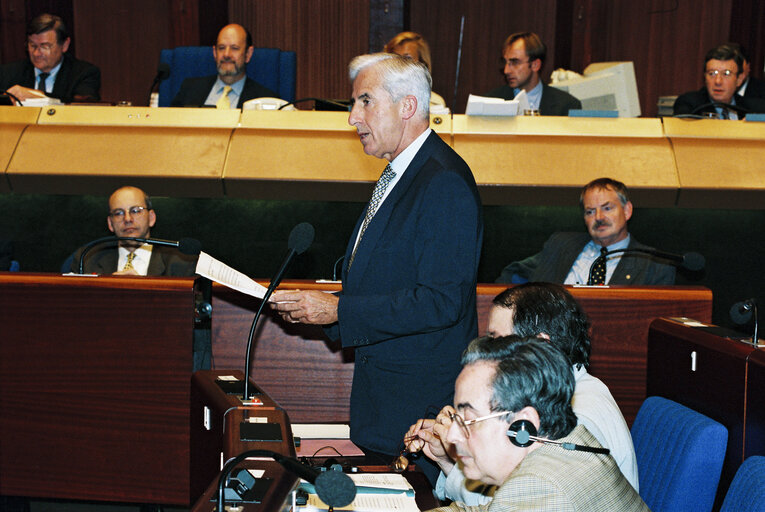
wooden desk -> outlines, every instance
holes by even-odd
[[[699,287],[612,287],[608,288],[569,288],[593,321],[591,371],[609,386],[630,425],[646,395],[645,365],[648,328],[654,319],[664,316],[690,316],[711,322],[712,294],[710,290]],[[254,344],[251,376],[273,399],[288,411],[293,422],[300,423],[323,422],[347,422],[349,418],[349,401],[353,370],[353,352],[327,340],[319,327],[285,323],[266,309]],[[243,370],[246,340],[259,301],[218,286],[213,286],[213,360],[215,368]],[[485,332],[488,312],[493,299],[506,285],[482,284],[477,287],[478,298],[479,332]],[[282,282],[281,288],[339,290],[339,284],[319,284],[307,281]]]

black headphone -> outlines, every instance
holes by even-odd
[[[507,434],[514,445],[523,448],[530,446],[533,442],[537,442],[557,445],[564,449],[574,451],[574,450],[607,455],[610,453],[610,449],[580,445],[572,443],[540,438],[537,435],[537,430],[533,423],[527,420],[517,420],[510,425]]]

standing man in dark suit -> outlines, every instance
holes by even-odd
[[[430,74],[425,66],[394,54],[383,53],[356,57],[350,64],[350,77],[353,83],[352,108],[348,122],[355,127],[365,152],[390,162],[376,185],[370,204],[359,219],[347,247],[342,275],[343,289],[337,296],[315,291],[276,291],[273,305],[287,321],[324,325],[329,336],[356,350],[350,414],[351,440],[367,451],[384,455],[389,462],[400,452],[402,435],[415,420],[430,411],[437,413],[443,403],[450,403],[453,391],[451,383],[460,370],[459,355],[477,331],[476,292],[475,288],[483,234],[481,205],[473,175],[464,161],[429,127]]]
[[[101,84],[100,71],[97,67],[87,62],[75,59],[68,54],[70,39],[67,29],[60,17],[49,14],[42,14],[31,21],[27,27],[27,49],[29,58],[24,60],[7,64],[0,67],[0,92],[7,91],[21,101],[47,96],[59,99],[64,103],[100,100],[100,88]]]
[[[628,199],[626,186],[621,182],[608,178],[601,178],[586,184],[580,196],[580,203],[588,233],[559,232],[552,235],[545,243],[541,252],[523,260],[514,262],[505,267],[495,282],[514,283],[530,281],[541,281],[565,284],[588,284],[589,269],[604,249],[610,251],[621,249],[640,249],[649,250],[653,248],[641,244],[628,232],[627,223],[633,212],[633,205]],[[675,267],[647,254],[624,254],[618,253],[607,257],[604,284],[625,285],[672,285],[675,280]]]
[[[105,244],[94,248],[87,253],[84,263],[84,272],[99,274],[158,276],[191,276],[195,275],[197,257],[184,254],[175,248],[152,245],[129,241],[123,241],[116,247],[112,244]],[[157,218],[149,197],[139,188],[127,186],[116,190],[109,198],[109,212],[107,216],[108,229],[118,237],[150,238],[150,230],[155,224]],[[74,254],[71,271],[75,273],[79,271],[79,261],[83,248],[79,248]]]
[[[242,104],[251,99],[262,97],[277,97],[276,93],[246,76],[246,67],[254,52],[251,33],[239,24],[231,24],[226,26],[219,32],[216,44],[213,49],[218,74],[206,77],[188,78],[183,82],[178,93],[171,103],[173,107],[213,105],[219,108],[242,108]]]
[[[487,97],[498,97],[507,100],[512,100],[522,90],[526,91],[531,109],[539,110],[540,115],[547,116],[567,116],[570,109],[582,109],[581,102],[576,98],[568,93],[542,83],[540,79],[540,73],[544,66],[546,55],[546,47],[537,34],[528,32],[511,34],[504,43],[502,55],[505,63],[504,72],[507,84],[499,87],[487,93]]]

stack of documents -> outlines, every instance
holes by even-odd
[[[354,500],[347,506],[333,509],[339,511],[372,512],[392,511],[419,512],[415,499],[415,491],[403,475],[395,473],[360,473],[349,475],[357,486],[357,494]],[[298,511],[309,512],[323,512],[328,510],[328,506],[321,501],[313,491],[312,486],[304,482],[300,486],[309,492],[308,502],[304,507],[298,507]]]

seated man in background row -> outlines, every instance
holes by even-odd
[[[33,19],[27,26],[26,34],[27,38],[26,45],[29,58],[0,66],[0,92],[6,91],[22,101],[46,96],[59,99],[65,103],[91,101],[98,101],[100,97],[101,78],[99,69],[92,64],[71,57],[68,51],[71,39],[65,25],[60,17],[49,14],[43,14]]]
[[[488,506],[469,506],[459,502],[434,510],[445,511],[487,510],[493,512],[512,510],[537,511],[541,510],[602,512],[621,511],[648,511],[648,507],[625,478],[610,455],[596,452],[602,447],[585,426],[578,423],[571,406],[575,383],[568,358],[554,345],[538,338],[522,338],[515,335],[496,339],[485,337],[472,341],[462,357],[463,369],[456,381],[452,421],[443,438],[452,446],[466,477],[497,488]],[[549,440],[574,444],[573,449],[565,449]],[[534,439],[522,438],[529,433]]]
[[[179,91],[170,104],[175,107],[211,105],[220,108],[242,108],[242,104],[249,100],[261,97],[278,97],[276,93],[246,76],[247,63],[251,60],[254,51],[251,34],[239,24],[231,24],[221,28],[213,52],[218,74],[204,77],[188,78],[184,80]]]
[[[511,100],[524,89],[528,97],[530,108],[538,110],[541,116],[567,116],[570,109],[582,109],[581,101],[566,92],[542,83],[540,77],[546,57],[546,46],[536,33],[514,33],[508,37],[504,44],[502,54],[504,62],[504,75],[508,84],[499,87],[485,94],[485,96],[502,98],[506,100]]]
[[[747,113],[760,113],[765,112],[765,100],[752,97],[743,97],[737,94],[737,90],[743,83],[746,77],[744,70],[744,58],[739,50],[739,46],[734,44],[722,44],[710,50],[705,56],[704,73],[705,86],[698,90],[685,93],[679,96],[674,103],[673,110],[674,115],[710,113],[715,113],[723,119],[738,119],[743,117],[737,111],[718,104],[720,103],[742,108]]]
[[[504,268],[496,283],[514,283],[530,281],[540,281],[570,284],[657,285],[672,285],[675,281],[675,267],[654,258],[647,254],[625,254],[619,253],[607,256],[601,282],[588,283],[591,266],[603,252],[621,249],[634,249],[653,250],[641,244],[630,235],[627,228],[627,221],[632,217],[633,207],[627,196],[627,189],[623,183],[609,178],[599,178],[585,185],[580,196],[580,205],[583,210],[585,223],[589,233],[558,232],[553,234],[545,243],[541,252],[523,260],[513,262]]]
[[[737,90],[737,94],[745,98],[757,98],[765,100],[765,81],[757,78],[751,75],[751,61],[744,47],[738,43],[732,42],[727,44],[735,48],[741,53],[743,61],[743,72],[744,78],[742,83]]]
[[[517,336],[535,336],[545,339],[564,353],[572,365],[575,384],[572,405],[578,423],[585,426],[601,445],[609,449],[620,470],[631,485],[638,490],[638,473],[635,453],[629,429],[619,408],[605,384],[588,373],[591,344],[589,336],[590,321],[575,299],[562,286],[549,283],[528,283],[505,290],[495,297],[489,315],[487,333],[490,337]],[[437,462],[442,471],[434,492],[439,499],[449,499],[471,505],[485,504],[491,500],[494,489],[481,486],[476,482],[467,480],[461,469],[450,456],[451,447],[444,443],[453,409],[447,405],[434,420],[421,420],[410,428],[406,438],[417,437],[409,446],[411,450],[422,448],[425,455]]]
[[[184,254],[175,248],[146,244],[130,241],[123,241],[118,244],[103,244],[95,247],[87,253],[84,262],[84,273],[155,276],[195,276],[197,257]],[[107,224],[110,231],[118,237],[150,238],[150,230],[155,224],[157,218],[149,197],[139,188],[128,186],[117,189],[110,197],[108,207]],[[79,261],[83,247],[75,252],[70,271],[77,273],[79,269]]]

